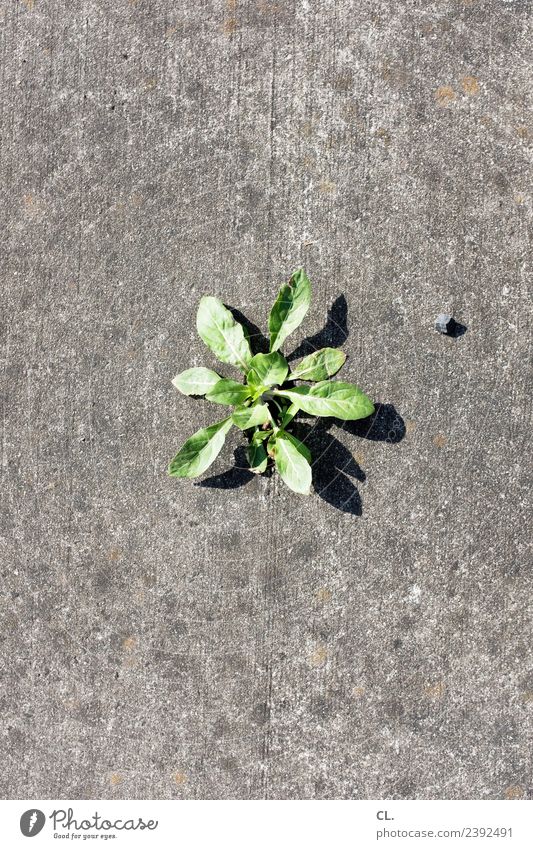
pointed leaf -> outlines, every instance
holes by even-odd
[[[265,430],[256,430],[252,436],[252,444],[259,444],[272,435],[272,430],[269,429]]]
[[[311,467],[307,460],[286,433],[278,432],[273,445],[274,462],[279,473],[283,480],[290,489],[298,493],[305,494],[309,494],[312,477]]]
[[[293,274],[288,283],[281,287],[277,298],[272,308],[269,319],[270,345],[270,351],[276,351],[281,347],[288,335],[300,325],[308,310],[311,298],[311,289],[310,282],[304,271],[300,269]]]
[[[235,321],[230,311],[216,297],[206,296],[200,300],[197,316],[197,326],[198,334],[205,343],[222,362],[234,365],[247,372],[252,356],[248,339],[241,324]]]
[[[197,477],[205,471],[217,457],[224,444],[226,435],[232,425],[231,416],[225,419],[198,431],[186,441],[181,449],[171,462],[168,469],[168,475],[178,477]]]
[[[249,387],[231,379],[220,379],[206,395],[206,399],[215,403],[227,405],[240,405],[251,396],[251,391]]]
[[[312,456],[310,451],[306,445],[292,434],[285,431],[281,431],[285,437],[289,439],[297,449],[305,458],[310,464],[312,461]]]
[[[172,383],[179,391],[188,396],[195,395],[199,396],[204,395],[221,379],[220,376],[210,369],[202,367],[186,369],[172,379]]]
[[[268,456],[263,444],[254,445],[252,442],[246,449],[247,458],[250,466],[251,471],[257,474],[263,473],[266,470],[268,462]]]
[[[281,424],[282,429],[286,427],[298,413],[299,409],[298,404],[292,403],[284,412]]]
[[[268,388],[273,385],[282,385],[286,378],[289,369],[288,364],[284,357],[279,352],[273,352],[268,354],[259,353],[254,356],[250,362],[250,369],[247,374],[247,383],[256,390],[262,387]]]
[[[339,371],[346,359],[346,354],[342,351],[335,348],[327,347],[316,351],[302,359],[298,366],[291,373],[290,378],[311,381],[320,381],[325,380]]]
[[[371,400],[355,385],[338,381],[323,381],[311,387],[299,387],[289,390],[274,390],[274,394],[289,398],[294,403],[303,411],[311,415],[320,416],[332,416],[344,420],[357,420],[371,415],[374,411],[374,406]]]
[[[233,423],[242,430],[265,424],[271,418],[267,404],[259,404],[248,407],[240,407],[235,410],[232,415]]]

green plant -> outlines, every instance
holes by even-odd
[[[215,297],[206,296],[201,299],[197,316],[197,333],[220,361],[238,367],[245,375],[245,383],[221,377],[209,368],[191,368],[174,377],[173,383],[184,395],[203,396],[214,403],[235,407],[230,415],[215,423],[198,431],[188,439],[169,465],[168,474],[177,477],[198,477],[209,467],[221,450],[227,433],[234,424],[248,436],[247,456],[251,471],[259,474],[266,471],[269,463],[273,462],[282,479],[295,492],[306,494],[310,491],[312,458],[307,446],[291,432],[291,422],[299,411],[313,416],[334,417],[344,420],[355,420],[367,417],[374,412],[373,402],[355,385],[328,379],[338,372],[347,357],[340,349],[325,347],[307,356],[290,372],[288,363],[279,350],[287,338],[301,323],[309,308],[311,297],[311,286],[307,276],[301,268],[293,274],[288,283],[282,285],[269,317],[270,353],[252,353],[249,336],[245,328],[235,320],[231,312]],[[310,384],[294,385],[295,381],[315,382]]]

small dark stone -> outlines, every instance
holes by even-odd
[[[435,324],[435,328],[439,333],[447,335],[453,335],[454,328],[456,323],[452,315],[448,314],[439,314],[436,320]]]

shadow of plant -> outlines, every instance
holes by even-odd
[[[351,478],[363,483],[367,476],[348,450],[339,440],[328,431],[329,424],[321,420],[315,425],[311,425],[300,422],[296,424],[295,433],[310,449],[312,456],[313,487],[318,496],[339,510],[358,516],[362,515],[362,503],[358,488]]]
[[[249,320],[241,311],[226,304],[226,308],[230,311],[236,321],[238,321],[244,328],[250,340],[252,351],[254,353],[269,353],[269,340],[262,332],[259,327]]]
[[[334,419],[326,420],[332,423],[336,423],[344,432],[372,441],[382,441],[393,445],[399,442],[405,437],[405,422],[394,406],[390,404],[376,404],[375,413],[364,420],[340,422]]]
[[[358,516],[362,515],[362,501],[355,481],[365,482],[366,474],[343,443],[329,431],[333,423],[342,431],[372,441],[383,441],[393,445],[400,442],[405,434],[405,422],[392,404],[377,404],[375,413],[366,419],[355,422],[344,422],[331,418],[318,419],[314,424],[294,419],[294,434],[309,447],[312,455],[313,487],[318,496],[340,511]],[[240,446],[234,452],[235,466],[228,470],[200,481],[196,486],[220,489],[236,489],[249,483],[255,476],[248,468],[244,446]]]
[[[344,295],[339,295],[328,310],[326,323],[322,329],[314,336],[306,337],[291,354],[287,358],[288,363],[289,362],[312,353],[317,350],[324,347],[338,347],[342,346],[348,337],[347,320],[347,303]]]
[[[196,486],[209,488],[224,489],[236,489],[248,483],[255,477],[254,473],[250,471],[246,456],[245,449],[243,446],[239,446],[234,452],[235,466],[224,472],[205,479],[195,484]]]
[[[405,437],[405,422],[392,404],[377,404],[375,413],[366,419],[353,422],[344,422],[331,418],[321,418],[313,426],[295,419],[295,434],[308,445],[313,457],[313,488],[319,496],[338,510],[358,516],[362,515],[362,505],[359,491],[353,479],[359,482],[365,482],[366,475],[347,448],[329,431],[333,423],[342,431],[373,441],[383,441],[394,445]]]
[[[405,422],[392,404],[376,404],[375,413],[363,420],[343,422],[333,418],[313,419],[311,424],[296,416],[293,423],[295,435],[307,444],[312,454],[313,486],[316,493],[325,501],[340,511],[358,516],[362,515],[362,501],[355,482],[365,482],[366,475],[349,451],[329,430],[333,424],[346,433],[372,441],[382,441],[394,445],[405,437]],[[328,313],[326,324],[320,332],[303,340],[287,359],[291,361],[306,355],[322,347],[340,347],[348,338],[347,321],[347,305],[345,297],[341,294],[334,302]],[[249,483],[255,476],[249,469],[244,447],[240,446],[234,452],[235,466],[231,469],[198,482],[196,486],[220,489],[236,489]],[[255,324],[249,321],[239,310],[228,307],[235,318],[245,326],[252,342],[252,351],[266,353],[269,349],[269,341]],[[266,474],[271,475],[271,468]]]

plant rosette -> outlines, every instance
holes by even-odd
[[[244,382],[222,377],[207,367],[190,368],[177,375],[172,382],[179,391],[188,396],[202,396],[213,403],[233,408],[230,415],[198,431],[188,439],[170,463],[168,473],[172,477],[194,478],[203,474],[217,457],[232,426],[244,432],[248,440],[247,457],[252,472],[261,474],[273,465],[287,486],[296,493],[309,494],[312,478],[312,459],[309,448],[292,433],[292,421],[300,411],[312,416],[337,418],[343,421],[353,421],[367,417],[374,412],[374,404],[357,385],[330,379],[345,363],[346,355],[337,348],[325,347],[303,358],[292,370],[280,350],[289,335],[299,327],[309,308],[311,300],[311,284],[304,270],[300,269],[293,273],[288,282],[281,287],[269,316],[270,353],[252,353],[249,334],[218,298],[210,296],[203,297],[199,305],[196,324],[199,336],[221,362],[234,366],[244,374]]]

